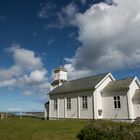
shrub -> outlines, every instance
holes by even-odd
[[[84,128],[81,130],[77,136],[78,139],[81,140],[127,140],[125,139],[130,140],[139,140],[140,138],[140,131],[136,131],[133,124],[125,123],[115,122],[109,121],[97,120],[99,121],[94,121],[89,124]]]

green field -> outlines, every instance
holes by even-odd
[[[76,140],[76,137],[77,133],[90,121],[74,120],[55,120],[47,121],[38,119],[28,118],[21,118],[23,119],[15,118],[10,118],[6,119],[0,120],[0,140]]]

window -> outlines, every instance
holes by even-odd
[[[57,110],[57,99],[54,99],[54,110]]]
[[[120,96],[114,96],[114,108],[117,109],[121,108],[120,100]]]
[[[71,108],[71,98],[67,98],[67,109],[70,110]]]
[[[88,105],[87,96],[82,96],[82,107],[83,109],[87,109],[88,107]]]

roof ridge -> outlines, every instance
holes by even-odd
[[[106,75],[110,73],[111,72],[106,72],[106,73],[94,75],[93,76],[89,76],[81,78],[70,80],[66,82],[69,82],[79,80],[80,80],[93,77],[97,76]]]
[[[104,73],[102,74],[95,75],[93,76],[85,77],[69,81],[65,82],[60,86],[57,87],[48,94],[51,94],[61,93],[74,92],[86,90],[92,89],[93,90],[98,83],[110,73]]]

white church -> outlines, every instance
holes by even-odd
[[[66,119],[70,118],[81,119],[107,119],[127,121],[133,121],[138,117],[140,117],[140,83],[137,77],[132,77],[120,80],[116,80],[111,73],[107,73],[88,77],[83,78],[69,81],[67,79],[67,71],[64,67],[60,67],[54,70],[54,79],[52,83],[51,84],[51,90],[48,94],[49,96],[49,100],[45,105],[45,118],[52,119]]]

